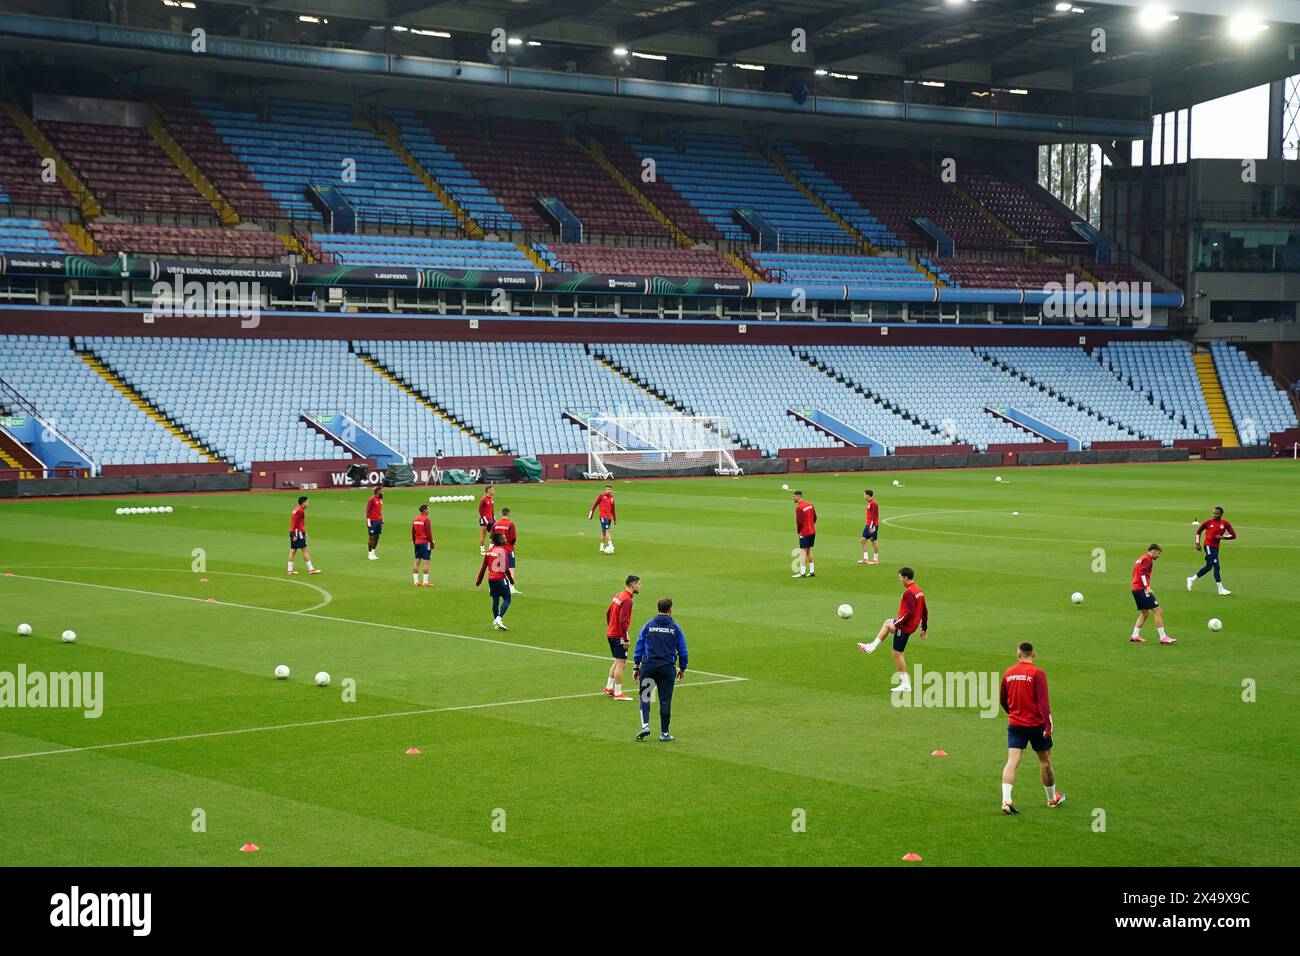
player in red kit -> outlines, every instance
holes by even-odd
[[[1162,553],[1161,546],[1153,543],[1135,563],[1131,583],[1132,593],[1139,612],[1130,640],[1134,643],[1146,643],[1140,632],[1147,619],[1153,614],[1160,645],[1170,645],[1177,643],[1175,639],[1166,635],[1164,626],[1163,611],[1153,593],[1151,586],[1154,561],[1159,559]]]
[[[383,489],[377,487],[367,503],[366,510],[366,522],[368,534],[368,560],[377,560],[378,556],[375,552],[382,530]]]
[[[1219,559],[1221,542],[1227,540],[1234,540],[1237,536],[1231,524],[1223,519],[1224,511],[1222,507],[1217,507],[1213,510],[1212,517],[1202,522],[1196,530],[1194,545],[1198,551],[1202,550],[1202,535],[1204,535],[1204,566],[1194,575],[1187,578],[1187,588],[1190,592],[1199,578],[1212,571],[1217,587],[1217,594],[1224,596],[1232,594],[1221,582],[1220,563]]]
[[[289,533],[291,549],[288,556],[287,571],[289,575],[298,574],[294,567],[297,551],[302,551],[308,572],[313,574],[320,573],[318,569],[314,568],[307,545],[307,536],[305,528],[305,512],[308,501],[308,496],[300,496],[297,500],[297,506],[292,512]]]
[[[517,529],[510,517],[511,512],[509,508],[503,508],[502,517],[492,524],[490,532],[493,537],[500,534],[504,539],[508,554],[509,567],[514,573],[516,568],[516,562],[515,547],[517,539]],[[510,584],[512,594],[521,593],[517,586],[517,579]]]
[[[607,484],[600,495],[596,499],[589,511],[589,522],[598,512],[600,521],[601,533],[601,539],[599,549],[601,553],[614,554],[614,546],[612,541],[611,526],[617,524],[617,519],[612,486]]]
[[[904,652],[910,637],[918,628],[921,640],[927,639],[928,619],[928,609],[924,593],[914,581],[915,571],[906,565],[898,571],[899,582],[904,585],[896,617],[884,621],[875,639],[869,643],[859,643],[858,648],[870,655],[887,635],[893,634],[893,658],[901,678],[899,684],[891,689],[895,692],[909,693],[911,689]]]
[[[429,576],[429,565],[432,551],[435,545],[432,533],[427,504],[421,504],[412,524],[412,537],[414,556],[412,569],[413,585],[417,586],[430,587]],[[423,584],[420,580],[420,568],[423,562]]]
[[[877,540],[879,523],[879,507],[872,490],[868,489],[864,493],[866,504],[866,518],[861,540],[863,556],[857,563],[874,565],[879,563],[879,556]],[[868,555],[868,543],[870,543],[872,554]]]
[[[475,586],[480,586],[486,573],[489,583],[489,591],[492,599],[493,627],[498,630],[507,631],[503,618],[511,603],[510,583],[514,582],[509,567],[509,557],[503,537],[499,534],[492,537],[492,546],[485,553]]]
[[[605,694],[616,700],[633,700],[623,693],[622,682],[629,643],[628,637],[634,597],[641,589],[641,579],[635,575],[629,575],[626,579],[624,589],[612,598],[606,613],[606,634],[611,653],[614,659],[607,676]]]
[[[1003,673],[1000,690],[1000,706],[1008,715],[1008,758],[1002,773],[1002,795],[1001,810],[1003,814],[1014,815],[1018,813],[1012,798],[1012,790],[1020,760],[1027,745],[1032,747],[1040,760],[1041,778],[1046,794],[1048,808],[1055,808],[1065,802],[1066,794],[1056,792],[1054,771],[1051,763],[1052,735],[1053,730],[1046,675],[1034,662],[1035,654],[1032,644],[1023,641],[1017,648],[1017,663]]]
[[[805,500],[802,491],[796,490],[791,494],[795,505],[796,530],[798,538],[800,569],[793,578],[815,578],[815,565],[813,559],[816,531],[816,511],[812,503]]]
[[[494,486],[488,485],[478,504],[478,511],[480,530],[480,553],[486,553],[485,541],[486,543],[492,526],[495,522],[494,497]]]

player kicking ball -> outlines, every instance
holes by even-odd
[[[1151,587],[1154,562],[1160,558],[1162,550],[1158,544],[1152,543],[1144,554],[1135,562],[1131,584],[1133,597],[1139,612],[1130,640],[1133,643],[1146,643],[1145,639],[1141,636],[1141,629],[1148,619],[1153,616],[1160,645],[1171,645],[1178,642],[1166,634],[1164,626],[1163,610],[1156,599]]]
[[[911,689],[904,652],[911,635],[918,626],[921,640],[927,639],[928,611],[924,593],[914,581],[914,569],[905,566],[899,570],[898,577],[903,586],[897,617],[884,621],[875,639],[869,643],[858,643],[858,649],[871,655],[887,635],[893,636],[893,658],[901,681],[891,689],[897,693],[910,693]]]
[[[1188,591],[1192,590],[1197,580],[1212,571],[1219,596],[1226,596],[1233,593],[1222,584],[1219,559],[1221,542],[1227,540],[1235,540],[1237,536],[1231,524],[1223,519],[1224,511],[1222,507],[1217,507],[1213,510],[1212,517],[1201,523],[1196,530],[1194,545],[1197,551],[1202,551],[1202,535],[1204,535],[1204,566],[1194,575],[1188,577],[1186,581]]]
[[[1017,647],[1017,663],[1003,673],[1000,690],[1000,706],[1008,715],[1008,758],[1003,770],[1001,813],[1008,815],[1019,814],[1012,798],[1012,790],[1019,764],[1026,746],[1031,746],[1039,759],[1042,780],[1049,808],[1058,807],[1065,802],[1066,794],[1056,792],[1054,771],[1051,760],[1053,730],[1046,675],[1034,662],[1035,654],[1032,644],[1023,641]]]

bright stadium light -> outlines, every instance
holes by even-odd
[[[1054,8],[1056,12],[1067,12],[1071,9],[1072,5],[1070,2],[1057,2]]]
[[[532,40],[527,41],[527,46],[532,47],[539,47],[542,45],[540,41]]]
[[[1029,91],[1027,89],[1017,88],[1010,88],[1007,92],[1013,95],[1028,95]]]
[[[946,83],[942,81],[924,80],[920,82],[922,86],[937,88],[942,88],[946,87]]]
[[[734,66],[738,69],[750,71],[765,71],[766,67],[758,64],[744,63],[735,63]]]
[[[835,72],[831,72],[832,78],[855,81],[859,78],[857,74],[851,74]]]
[[[1269,25],[1265,23],[1252,13],[1247,12],[1235,15],[1229,19],[1228,30],[1229,36],[1235,40],[1242,41],[1251,39],[1260,33],[1269,29]]]
[[[618,46],[613,49],[613,55],[617,57],[625,57],[629,55],[629,49],[623,46]]]
[[[524,44],[524,40],[519,37],[509,37],[506,43],[510,46],[516,47]]]
[[[303,14],[298,16],[298,20],[301,22],[318,24],[322,22],[321,18],[311,15]],[[328,22],[327,20],[323,22]]]
[[[1179,20],[1178,15],[1170,13],[1167,7],[1158,3],[1151,3],[1141,9],[1138,14],[1138,22],[1140,27],[1147,32],[1154,32],[1164,28],[1167,24]]]
[[[829,71],[823,68],[819,68],[814,71],[816,76],[824,76],[828,75]]]
[[[657,61],[667,61],[668,57],[666,55],[649,53],[645,53],[637,51],[633,51],[631,55],[636,58]]]

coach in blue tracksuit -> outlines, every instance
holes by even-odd
[[[658,614],[641,628],[634,650],[634,677],[640,686],[640,703],[642,726],[636,738],[639,742],[650,734],[650,705],[652,688],[658,687],[661,730],[660,741],[667,742],[674,739],[670,734],[671,704],[675,682],[683,679],[688,665],[687,647],[682,630],[672,617],[672,598],[661,598],[657,603]]]

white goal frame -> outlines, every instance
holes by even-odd
[[[635,473],[639,470],[655,474],[708,466],[718,475],[739,475],[743,473],[732,453],[734,434],[731,419],[725,417],[676,415],[642,416],[592,415],[586,422],[588,477],[606,479],[615,476],[609,466],[620,468],[623,473]]]

